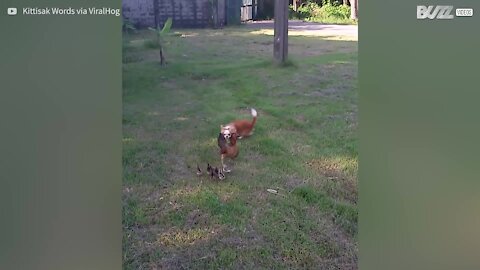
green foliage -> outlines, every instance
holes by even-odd
[[[298,8],[296,12],[294,11],[292,6],[290,6],[290,18],[300,19],[308,21],[328,23],[338,23],[342,24],[349,23],[353,23],[350,19],[350,6],[340,4],[338,1],[324,1],[321,5],[315,2],[308,2],[302,5]]]
[[[312,2],[311,4],[310,2],[306,4],[299,7],[298,10],[308,18],[309,17],[314,17],[319,16],[319,14],[321,6],[316,3]]]
[[[347,19],[350,17],[350,7],[345,5],[333,5],[329,3],[327,3],[320,8],[320,16],[325,16],[326,18]]]
[[[149,27],[148,29],[156,33],[159,37],[167,35],[170,31],[172,26],[173,21],[171,17],[166,20],[162,29],[161,30],[159,26],[156,27],[158,28]]]
[[[157,28],[149,27],[148,29],[154,33],[155,33],[155,38],[153,39],[147,40],[146,39],[144,44],[146,48],[160,48],[161,46],[161,36],[160,32],[162,32]]]
[[[160,30],[160,35],[164,35],[169,33],[172,25],[172,18],[168,18],[163,27],[161,31]]]
[[[157,24],[157,28],[151,28],[151,27],[148,29],[156,33],[156,40],[154,41],[147,41],[144,45],[148,48],[159,48],[160,56],[160,64],[163,65],[165,64],[165,58],[162,43],[163,43],[162,38],[164,36],[169,34],[172,24],[172,18],[168,18],[164,24],[163,28],[160,30],[159,26]],[[155,44],[157,45],[152,45]]]

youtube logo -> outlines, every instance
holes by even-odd
[[[13,16],[17,14],[17,8],[7,8],[7,14],[11,16]]]

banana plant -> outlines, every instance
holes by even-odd
[[[161,29],[157,24],[157,28],[148,27],[151,31],[155,32],[156,36],[156,42],[158,43],[159,49],[160,59],[160,63],[162,66],[166,64],[166,61],[164,53],[162,44],[163,42],[162,38],[167,35],[170,31],[172,24],[172,18],[168,18],[164,24],[163,28]]]

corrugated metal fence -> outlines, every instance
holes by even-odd
[[[242,0],[241,11],[241,21],[247,21],[252,20],[256,18],[258,4],[258,0]]]

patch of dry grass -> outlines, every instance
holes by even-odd
[[[204,229],[196,228],[198,229],[191,229],[184,231],[179,231],[167,232],[163,233],[158,236],[158,240],[162,245],[167,246],[186,247],[184,246],[192,245],[201,241],[205,241],[209,239],[213,235],[217,232],[213,229],[206,228]]]

